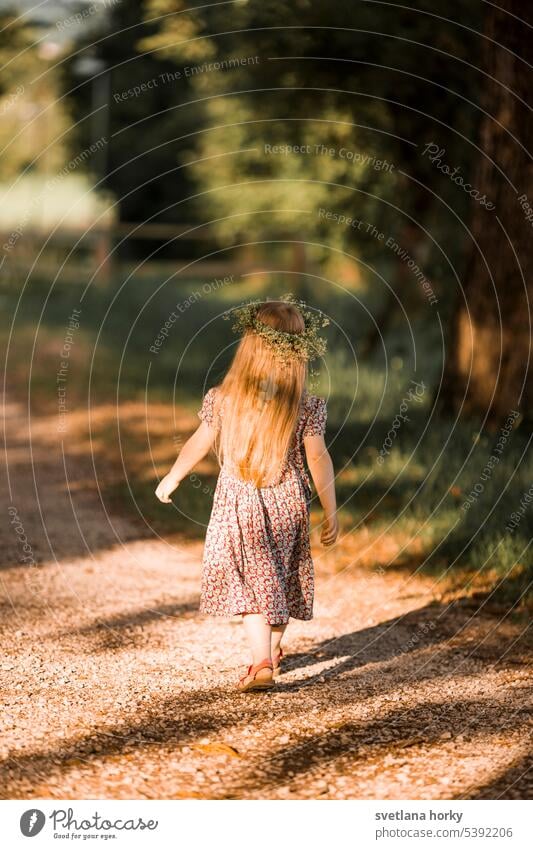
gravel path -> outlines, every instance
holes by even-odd
[[[11,491],[4,486],[1,560],[3,657],[0,666],[2,690],[1,745],[2,798],[380,798],[384,799],[523,798],[532,795],[530,667],[521,624],[499,615],[478,612],[479,600],[445,597],[432,580],[398,569],[375,570],[363,559],[338,572],[343,549],[325,553],[316,545],[317,581],[316,616],[311,623],[292,623],[287,636],[288,669],[272,693],[241,696],[232,689],[247,657],[241,623],[206,618],[197,614],[201,544],[176,538],[160,539],[138,523],[103,511],[86,441],[64,458],[53,419],[39,418],[32,423],[32,464],[22,408],[13,403],[8,409],[8,463]]]

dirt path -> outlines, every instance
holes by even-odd
[[[338,554],[316,550],[317,576],[316,618],[310,623],[292,623],[288,638],[289,665],[274,693],[242,696],[232,690],[246,654],[241,624],[205,618],[197,614],[201,544],[155,537],[137,523],[104,512],[96,487],[87,443],[63,458],[54,422],[43,418],[32,422],[32,464],[23,407],[8,407],[8,465],[12,494],[3,486],[2,561],[2,658],[1,764],[3,797],[102,798],[524,798],[533,792],[533,773],[528,748],[531,738],[531,692],[527,653],[519,623],[477,612],[471,599],[447,601],[433,581],[401,570],[373,570],[368,556],[338,572],[333,567]]]

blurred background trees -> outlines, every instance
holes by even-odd
[[[117,196],[121,221],[209,224],[215,245],[229,247],[262,243],[284,258],[291,243],[289,270],[303,272],[311,256],[327,275],[336,276],[348,267],[342,251],[358,258],[349,265],[353,279],[361,276],[362,262],[383,263],[384,248],[375,230],[394,240],[408,259],[393,261],[394,286],[380,288],[374,329],[368,328],[360,344],[367,355],[393,318],[400,301],[414,320],[428,308],[405,262],[419,264],[438,298],[447,333],[447,366],[440,402],[449,413],[465,407],[496,420],[516,405],[531,413],[530,372],[523,371],[529,345],[528,292],[510,247],[502,252],[503,226],[526,248],[530,225],[517,208],[513,188],[520,178],[524,195],[531,200],[529,155],[531,123],[527,116],[529,29],[520,22],[518,3],[508,2],[509,15],[476,2],[458,2],[452,22],[446,2],[427,4],[331,4],[325,0],[212,5],[178,0],[145,0],[141,3],[118,2],[109,7],[96,28],[76,39],[71,57],[63,66],[65,90],[77,125],[70,140],[79,147],[90,143],[95,111],[105,113],[109,139],[102,186]],[[495,215],[470,197],[450,175],[458,175],[498,207]],[[84,60],[98,63],[99,70],[83,83],[76,79]],[[169,245],[155,239],[144,242],[143,251],[165,256]],[[95,76],[108,89],[107,102],[94,102]],[[362,222],[358,227],[339,224],[339,216]],[[524,281],[532,280],[527,266],[522,267]],[[292,281],[305,287],[305,276]]]
[[[60,99],[59,76],[53,62],[54,54],[45,43],[40,41],[40,30],[35,21],[29,21],[17,15],[15,10],[0,7],[0,96],[0,181],[14,180],[23,173],[34,174],[54,173],[63,162],[69,146],[63,135],[69,128],[69,121]]]
[[[109,139],[106,156],[105,172],[99,175],[101,188],[110,190],[117,199],[119,220],[127,222],[178,222],[191,220],[191,213],[184,202],[194,191],[194,184],[181,156],[191,146],[191,135],[200,131],[202,126],[202,110],[193,102],[192,88],[184,77],[179,83],[165,81],[181,74],[179,62],[172,62],[161,53],[146,47],[158,26],[144,21],[144,3],[117,2],[109,6],[90,33],[82,32],[63,66],[63,85],[76,125],[71,138],[73,150],[87,147],[98,133],[94,128],[94,112],[100,115],[100,124]],[[105,93],[95,100],[95,84]],[[151,241],[146,247],[152,250],[155,245]],[[177,2],[176,11],[182,7]]]
[[[107,185],[119,196],[122,220],[143,220],[156,211],[162,221],[217,220],[213,228],[224,241],[281,236],[319,242],[321,259],[333,248],[354,248],[371,258],[381,250],[372,238],[317,215],[320,206],[367,221],[388,233],[400,234],[407,250],[418,253],[446,274],[446,262],[421,227],[434,228],[444,250],[455,260],[458,254],[452,210],[464,216],[468,197],[440,175],[422,153],[424,145],[437,139],[455,166],[467,170],[476,153],[472,140],[481,113],[474,103],[481,76],[475,65],[480,43],[475,31],[482,25],[481,3],[461,2],[455,12],[462,25],[446,22],[446,3],[433,3],[431,13],[410,12],[402,5],[357,4],[357,16],[354,20],[347,5],[303,0],[288,5],[282,2],[220,4],[207,7],[198,1],[185,5],[178,0],[145,0],[142,4],[114,3],[101,23],[101,39],[78,40],[77,49],[104,62],[111,93],[109,101],[111,139]],[[77,119],[87,116],[91,83],[71,92]],[[267,154],[264,148],[277,145],[310,146],[310,154]],[[88,140],[89,123],[82,121],[74,138],[78,145]],[[140,95],[116,101],[122,92],[150,84]],[[390,169],[374,167],[373,161],[390,163]],[[185,203],[196,192],[209,193]],[[165,74],[175,81],[164,83]],[[449,244],[441,241],[449,233]]]

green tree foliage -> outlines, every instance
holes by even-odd
[[[279,234],[324,242],[331,246],[365,245],[370,255],[376,248],[375,240],[364,238],[355,226],[342,227],[317,212],[323,207],[342,215],[370,222],[386,233],[405,231],[410,216],[425,226],[438,214],[451,231],[456,226],[444,203],[463,216],[468,207],[468,195],[440,173],[423,153],[425,144],[433,141],[446,150],[446,161],[468,176],[475,150],[471,142],[480,113],[474,104],[481,77],[475,63],[482,17],[480,3],[461,1],[453,6],[454,22],[446,19],[451,10],[447,3],[414,4],[410,11],[404,4],[313,0],[225,3],[206,8],[200,2],[190,15],[175,14],[182,7],[173,0],[147,0],[147,17],[162,15],[150,42],[181,67],[193,43],[197,53],[208,44],[190,83],[206,114],[204,131],[196,137],[189,153],[193,175],[205,193],[197,207],[199,216],[219,219],[218,228],[225,238],[268,238]]]
[[[13,11],[0,14],[0,66],[3,70],[0,79],[0,179],[7,182],[22,172],[51,172],[62,163],[65,150],[60,138],[67,126],[61,105],[57,100],[58,85],[57,74],[53,69],[53,59],[47,55],[45,46],[39,44],[39,31]]]
[[[84,52],[105,61],[109,83],[109,142],[106,185],[119,197],[122,220],[209,221],[223,245],[257,240],[296,239],[325,246],[314,250],[317,257],[331,255],[332,249],[352,251],[369,260],[383,253],[383,245],[368,231],[370,226],[395,239],[449,290],[466,237],[462,220],[468,220],[471,197],[428,158],[427,145],[440,149],[445,166],[470,182],[477,153],[474,141],[481,114],[478,92],[484,80],[478,58],[484,19],[482,0],[458,0],[452,11],[444,0],[421,3],[331,2],[324,0],[255,0],[209,4],[179,0],[124,0],[109,6],[99,34],[86,39]],[[94,83],[75,78],[72,61],[68,81],[80,138],[90,139]],[[341,215],[352,221],[339,224]]]
[[[144,2],[117,2],[108,7],[97,28],[77,41],[65,66],[64,82],[76,126],[72,145],[79,149],[87,146],[103,130],[108,139],[104,176],[100,173],[100,187],[110,189],[118,199],[120,219],[131,222],[151,220],[161,222],[190,220],[191,212],[181,202],[193,192],[189,172],[180,165],[180,152],[190,144],[190,134],[197,131],[201,122],[201,111],[191,102],[194,98],[188,79],[182,73],[179,61],[170,61],[157,46],[147,47],[149,39],[157,33],[157,25],[144,22]],[[82,78],[80,72],[86,59],[100,63],[101,69]],[[95,121],[95,110],[101,119]]]

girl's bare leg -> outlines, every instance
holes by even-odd
[[[254,613],[245,613],[243,616],[243,624],[252,655],[252,663],[255,665],[266,659],[271,659],[271,641],[272,627],[266,621],[262,614]]]
[[[274,659],[280,651],[281,641],[287,627],[288,623],[284,623],[286,624],[274,625],[271,628],[272,632],[271,639],[271,648],[272,658]]]

